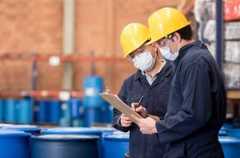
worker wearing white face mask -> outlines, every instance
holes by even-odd
[[[137,71],[129,76],[124,82],[118,95],[127,105],[132,106],[136,105],[139,101],[141,102],[138,108],[133,108],[142,115],[142,112],[148,113],[148,115],[153,115],[161,119],[164,115],[166,111],[171,80],[173,76],[174,71],[172,65],[164,60],[159,50],[151,45],[146,46],[146,44],[150,39],[149,33],[147,27],[141,24],[136,23],[129,24],[122,30],[120,40],[121,46],[123,50],[124,57],[128,58]],[[125,115],[114,109],[114,114],[113,127],[119,130],[126,132],[130,131],[130,135],[129,150],[130,158],[162,158],[165,151],[165,146],[160,144],[157,138],[157,135],[148,136],[141,134],[141,133],[137,125],[133,123],[131,119]]]
[[[135,55],[132,60],[134,64],[135,67],[143,72],[153,69],[151,68],[154,66],[156,61],[156,57],[153,57],[152,53],[149,51],[142,51],[144,52],[140,52],[140,53]]]
[[[226,91],[225,91],[223,78],[214,59],[204,43],[200,41],[195,41],[191,38],[193,33],[189,22],[182,12],[176,9],[166,7],[168,8],[162,8],[150,15],[148,20],[151,37],[151,43],[156,48],[162,52],[162,54],[166,59],[174,61],[175,69],[175,73],[172,81],[168,105],[166,114],[163,119],[157,122],[153,119],[149,117],[140,120],[138,123],[141,132],[148,135],[157,134],[160,142],[163,144],[168,144],[165,155],[166,158],[222,158],[224,157],[222,149],[218,139],[218,133],[224,121],[226,113]]]
[[[169,46],[165,46],[161,47],[158,45],[156,45],[161,52],[164,58],[170,61],[173,61],[177,59],[175,58],[177,58],[179,54],[178,50],[174,52],[171,52],[171,50]]]

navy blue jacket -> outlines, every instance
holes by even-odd
[[[174,73],[173,69],[173,65],[167,62],[166,64],[157,76],[156,80],[150,86],[145,77],[140,71],[138,71],[127,79],[125,80],[119,93],[119,97],[127,104],[130,106],[132,102],[138,102],[141,97],[143,96],[142,104],[147,110],[149,114],[155,115],[163,118],[166,112],[166,108],[168,100],[171,81]],[[153,135],[143,135],[136,124],[132,124],[129,128],[124,128],[120,125],[119,120],[121,113],[115,109],[114,111],[113,127],[117,129],[125,132],[130,131],[130,135],[129,150],[131,158],[162,158],[164,150],[165,145],[161,145],[158,138],[157,134]]]
[[[213,58],[205,45],[199,41],[187,45],[180,49],[179,56],[175,62],[175,73],[172,82],[167,112],[163,120],[162,120],[157,124],[158,136],[160,142],[168,145],[165,158],[222,158],[223,156],[221,147],[218,141],[218,132],[224,121],[226,113],[226,97],[223,78],[214,59]]]

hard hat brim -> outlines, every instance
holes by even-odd
[[[169,35],[174,33],[184,28],[185,27],[192,25],[191,24],[190,20],[187,24],[181,27],[177,30],[171,33],[170,33],[167,35],[161,38],[153,40],[151,40],[145,45],[150,45],[164,38],[167,38]]]
[[[138,49],[144,46],[146,46],[149,41],[152,41],[149,39],[147,40],[141,44],[140,45],[140,46],[133,50],[125,54],[124,57],[125,59],[127,57]]]

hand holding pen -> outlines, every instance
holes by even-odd
[[[151,118],[155,120],[155,121],[159,121],[161,119],[157,116],[148,114],[148,113],[145,107],[142,106],[141,103],[143,99],[143,95],[139,100],[138,103],[133,103],[131,104],[132,108],[144,118],[150,117]]]
[[[145,108],[141,105],[142,99],[143,101],[143,96],[139,99],[138,103],[133,103],[131,104],[132,108],[144,118],[148,117],[148,115],[146,109],[147,108]]]

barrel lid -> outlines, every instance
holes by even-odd
[[[111,128],[87,128],[83,127],[77,128],[73,127],[75,128],[59,128],[45,129],[43,132],[43,134],[63,134],[70,133],[77,134],[88,133],[92,134],[96,133],[97,134],[101,134],[103,132],[110,132],[114,130]]]
[[[115,129],[110,127],[92,127],[92,129],[93,129],[105,132],[111,132],[115,131]]]
[[[55,140],[96,140],[100,138],[97,136],[81,135],[72,135],[56,134],[52,134],[50,135],[45,135],[37,136],[33,136],[32,139],[45,140],[50,140],[48,141]]]
[[[38,127],[33,125],[8,125],[10,126],[6,126],[2,128],[6,129],[4,128],[9,129],[19,130],[30,131],[38,131],[42,130]]]
[[[238,128],[230,128],[232,129],[227,129],[226,131],[227,135],[238,138],[240,138],[240,129]]]
[[[0,137],[11,136],[11,137],[16,136],[30,136],[30,135],[22,131],[19,131],[7,129],[0,129]]]
[[[105,135],[104,134],[104,139],[119,140],[129,140],[129,133],[116,132],[116,133]]]
[[[230,143],[228,144],[233,143],[240,143],[240,139],[234,137],[226,136],[220,136],[219,139],[220,142],[223,143]]]
[[[240,134],[240,128],[230,128],[225,130],[228,132],[239,132]]]
[[[227,136],[227,132],[224,130],[220,130],[218,135],[221,136]]]
[[[227,136],[227,129],[224,127],[222,127],[219,131],[218,135],[221,136]]]
[[[9,127],[10,125],[10,127],[14,125],[12,124],[7,124],[1,123],[0,125],[0,129],[1,128]]]
[[[233,124],[231,123],[224,123],[222,127],[224,129],[228,129],[233,128]]]

